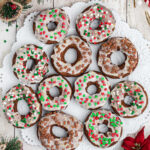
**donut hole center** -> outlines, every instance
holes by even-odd
[[[93,30],[97,30],[101,28],[99,27],[100,23],[100,20],[96,19],[92,21],[90,25],[90,26]]]
[[[33,70],[34,69],[36,64],[34,59],[31,59],[27,60],[26,66],[29,71]]]
[[[124,99],[124,104],[127,106],[131,106],[134,100],[135,99],[131,96],[126,95]]]
[[[100,124],[98,127],[99,132],[102,133],[107,133],[108,131],[108,126],[104,124]]]
[[[126,59],[126,58],[123,52],[119,51],[116,51],[112,53],[111,56],[111,60],[112,64],[120,66],[120,65],[124,64],[124,63]]]
[[[100,85],[96,82],[89,82],[87,85],[86,91],[88,92],[86,93],[90,93],[88,94],[93,95],[97,93],[100,93],[100,89],[98,88],[99,86]]]
[[[50,96],[54,98],[55,97],[59,97],[61,93],[60,94],[60,90],[57,86],[53,86],[55,87],[50,88],[49,92]]]
[[[63,128],[65,127],[59,127],[61,126],[54,125],[52,128],[52,133],[55,137],[59,138],[63,138],[68,137],[68,133],[67,129]]]
[[[30,111],[27,103],[25,100],[21,100],[17,102],[17,111],[18,111],[20,115],[27,115],[29,112]]]
[[[54,22],[50,21],[47,25],[48,31],[54,31],[55,30],[57,26],[57,22]]]
[[[70,64],[74,65],[77,61],[79,53],[78,52],[76,48],[72,47],[69,48],[68,47],[64,55],[64,61]]]

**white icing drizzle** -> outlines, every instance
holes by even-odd
[[[72,94],[72,90],[67,80],[61,76],[59,75],[55,76],[52,76],[48,77],[41,82],[38,88],[38,94],[39,100],[40,100],[42,104],[44,109],[50,111],[55,111],[63,109],[65,109],[68,105],[70,101]],[[59,88],[61,92],[59,96],[55,97],[54,98],[49,96],[47,93],[52,88],[54,87],[58,87]]]
[[[131,81],[123,81],[125,82],[118,83],[111,92],[111,97],[112,95],[111,102],[111,106],[118,112],[120,116],[125,117],[134,117],[140,115],[144,110],[146,106],[148,101],[146,93],[143,88],[139,83]],[[124,100],[125,96],[130,96],[134,99],[131,105],[122,105],[124,104]]]
[[[22,85],[18,84],[18,85],[14,87],[8,91],[3,99],[2,103],[3,109],[3,110],[6,114],[7,118],[8,118],[10,123],[16,127],[22,128],[26,128],[36,123],[38,120],[41,114],[41,105],[39,101],[38,101],[36,96],[34,92],[33,94],[33,90],[32,92],[29,87]],[[21,101],[19,100],[25,100],[28,104],[30,112],[26,115],[20,115],[18,111],[16,109],[17,101]]]
[[[112,38],[108,40],[108,41],[101,45],[101,48],[99,49],[98,60],[98,65],[103,73],[109,77],[122,78],[126,76],[132,72],[135,68],[137,66],[138,60],[138,55],[137,51],[134,46],[129,39],[125,38],[115,37],[117,38]],[[118,65],[113,64],[110,57],[113,52],[118,51],[118,50],[122,52],[126,57],[123,68]]]
[[[102,75],[101,74],[94,71],[91,71],[79,77],[75,82],[75,90],[74,95],[76,99],[81,105],[83,107],[87,109],[96,109],[105,105],[107,101],[110,96],[110,84],[106,78]],[[88,83],[90,83],[90,82],[94,84],[95,84],[96,81],[97,85],[100,90],[100,92],[95,94],[91,95],[87,92]]]
[[[38,136],[43,146],[47,148],[47,150],[70,150],[74,149],[78,147],[80,142],[82,141],[83,131],[83,126],[81,122],[77,119],[74,117],[70,115],[58,112],[57,113],[49,114],[48,114],[40,120],[39,124],[38,125]],[[68,132],[69,136],[67,137],[61,138],[57,138],[52,135],[54,134],[51,134],[52,129],[53,128],[51,127],[55,125],[62,127],[63,127],[68,130]]]
[[[16,51],[16,57],[15,62],[12,67],[15,74],[16,74],[20,81],[26,84],[29,84],[38,83],[42,80],[44,76],[48,71],[48,65],[49,59],[48,59],[46,54],[43,50],[42,47],[40,47],[33,45],[24,45]],[[33,59],[33,60],[37,61],[37,63],[33,69],[29,71],[27,68],[26,63],[29,59]]]
[[[102,148],[106,148],[111,146],[117,142],[122,134],[122,123],[119,117],[118,117],[110,111],[106,110],[96,110],[98,111],[93,111],[89,116],[86,122],[85,123],[85,129],[87,132],[86,136],[88,136],[88,138],[90,141],[91,142],[97,146]],[[104,124],[108,127],[108,131],[105,133],[100,132],[99,129],[99,125],[101,125]]]
[[[79,15],[76,21],[77,29],[81,37],[88,42],[96,44],[101,42],[108,38],[113,32],[115,28],[115,24],[116,22],[113,15],[110,10],[99,4],[95,4],[91,6],[87,9],[87,10]],[[92,29],[91,24],[96,19],[100,21],[99,27],[96,29]]]
[[[70,22],[69,16],[66,14],[64,10],[59,8],[54,8],[56,9],[48,9],[41,12],[37,16],[35,19],[34,24],[35,22],[35,34],[36,38],[40,40],[41,42],[46,43],[49,41],[53,42],[57,42],[61,41],[65,37],[67,33],[69,28]],[[48,25],[51,21],[52,22],[56,24],[56,29],[49,31],[48,26]]]
[[[88,67],[92,60],[91,59],[92,53],[88,44],[86,43],[77,36],[70,36],[68,37],[67,37],[56,46],[55,46],[54,50],[54,54],[51,55],[51,57],[53,61],[53,63],[56,69],[60,74],[65,75],[73,76],[80,75],[80,73]],[[80,53],[82,58],[79,60],[73,65],[69,63],[63,61],[62,58],[62,54],[66,49],[68,47],[73,45],[75,45]]]

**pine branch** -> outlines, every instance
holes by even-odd
[[[18,138],[15,138],[7,139],[3,137],[1,137],[0,145],[5,144],[6,144],[6,146],[5,150],[21,150],[22,149],[22,145],[21,142],[19,142]]]

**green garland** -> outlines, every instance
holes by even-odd
[[[22,143],[17,139],[19,138],[15,138],[7,139],[3,137],[1,137],[0,144],[1,145],[6,144],[6,146],[5,150],[22,150]]]

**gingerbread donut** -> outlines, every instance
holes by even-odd
[[[70,83],[63,77],[59,75],[54,75],[46,78],[41,82],[38,88],[38,97],[42,104],[44,109],[50,111],[55,111],[63,109],[65,109],[68,105],[71,99],[72,95],[72,89]],[[49,90],[54,87],[57,87],[59,89],[60,93],[60,95],[56,97],[52,97],[49,91]]]
[[[75,90],[74,95],[76,99],[81,105],[83,107],[87,109],[93,110],[96,109],[100,108],[105,105],[110,96],[110,84],[106,78],[103,75],[99,73],[94,71],[91,71],[79,77],[75,82]],[[92,95],[87,92],[87,90],[90,85],[94,85],[98,88],[97,89],[96,93]]]
[[[82,140],[83,134],[83,126],[81,122],[79,120],[72,116],[64,113],[58,112],[51,112],[42,118],[38,124],[38,135],[39,139],[44,147],[48,150],[73,150],[77,148]],[[67,137],[58,137],[55,135],[54,134],[52,130],[54,126],[57,126],[62,128],[66,130],[68,134]]]
[[[122,134],[123,127],[122,126],[123,123],[121,122],[120,118],[116,116],[116,115],[111,112],[107,110],[96,110],[98,111],[91,112],[89,116],[87,118],[85,122],[85,134],[87,138],[93,145],[98,147],[101,148],[107,148],[112,146],[118,142]],[[107,126],[107,131],[105,132],[100,131],[99,128],[100,125],[104,125]]]
[[[42,42],[46,44],[51,44],[60,42],[67,34],[69,29],[70,24],[70,20],[68,15],[67,15],[63,9],[57,8],[53,8],[55,9],[48,9],[40,12],[35,19],[33,23],[33,30],[36,37],[38,39]],[[53,25],[53,27],[49,28],[49,24],[52,23]]]
[[[45,75],[49,70],[48,69],[48,64],[49,60],[46,54],[43,50],[43,48],[35,45],[24,45],[16,51],[14,55],[12,64],[13,70],[14,73],[17,78],[22,82],[28,84],[33,84],[38,83],[42,80]],[[33,60],[34,64],[34,65],[29,68],[27,66],[27,61],[29,60]]]
[[[86,43],[77,36],[70,36],[68,37],[67,37],[57,45],[55,46],[53,54],[51,56],[52,60],[52,64],[56,71],[62,75],[65,76],[78,76],[84,73],[89,66],[91,62],[92,53],[88,44]],[[74,48],[77,52],[77,60],[73,63],[67,63],[64,58],[65,54],[69,48]]]
[[[113,109],[116,113],[122,117],[127,118],[132,118],[138,116],[142,113],[143,113],[146,108],[148,103],[148,99],[147,94],[143,87],[138,83],[133,81],[123,81],[125,82],[121,82],[116,85],[111,92],[111,105]],[[128,104],[125,103],[124,100],[126,96],[128,96],[132,97],[133,101]]]
[[[18,85],[13,87],[13,88],[8,91],[2,100],[3,111],[4,111],[6,115],[9,120],[10,123],[14,126],[18,128],[25,128],[33,126],[39,119],[41,116],[42,107],[35,94],[31,87],[26,86],[19,84]],[[17,107],[18,103],[19,100],[24,100],[27,102],[29,109],[29,113],[25,115],[21,115],[18,111]]]
[[[111,78],[122,78],[127,76],[132,72],[133,72],[136,67],[138,63],[138,53],[135,47],[129,39],[125,38],[117,37],[115,37],[108,40],[108,41],[102,44],[99,50],[98,55],[98,65],[102,73]],[[119,65],[113,64],[111,60],[111,57],[112,53],[117,52],[115,51],[119,51],[123,53],[125,57],[125,62]]]
[[[91,6],[90,6],[83,11],[78,17],[76,21],[76,27],[77,31],[81,38],[87,42],[89,42],[93,44],[97,44],[107,39],[113,32],[115,28],[115,24],[116,22],[114,17],[111,11],[105,7],[99,4],[95,4]],[[98,26],[94,28],[91,26],[93,21],[98,21]]]

